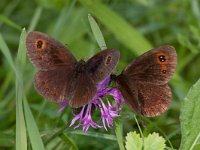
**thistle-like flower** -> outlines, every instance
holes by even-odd
[[[71,126],[78,122],[78,124],[73,128],[77,128],[81,126],[82,126],[84,132],[87,132],[90,126],[93,128],[104,128],[106,131],[108,126],[109,129],[113,124],[113,119],[119,116],[119,112],[122,108],[124,104],[124,100],[122,95],[120,91],[116,88],[112,87],[109,87],[109,84],[111,80],[110,77],[108,77],[98,85],[98,89],[96,94],[90,103],[79,108],[79,112],[77,113],[73,113],[74,115],[74,117],[71,122],[70,125]],[[92,116],[93,112],[100,110],[101,116],[101,117],[98,122],[93,121]],[[68,107],[68,100],[64,100],[66,101],[61,102],[61,108],[57,111],[61,112],[67,105]],[[109,96],[109,95],[113,97],[114,100],[112,104],[111,103],[109,99],[106,97]]]

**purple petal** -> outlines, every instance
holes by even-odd
[[[81,112],[78,114],[73,114],[75,115],[70,124],[70,126],[74,125],[76,121],[77,122],[78,120],[78,125],[77,125],[73,128],[77,128],[81,126],[84,132],[87,132],[90,126],[93,128],[104,128],[107,132],[107,126],[109,129],[112,125],[113,127],[113,119],[117,117],[119,117],[119,113],[123,106],[125,102],[123,97],[120,91],[116,88],[108,87],[108,85],[110,82],[110,77],[108,77],[98,85],[97,93],[96,94],[92,100],[91,102],[84,106],[82,108]],[[91,108],[92,110],[92,105],[95,106],[95,110],[93,111],[97,111],[99,108],[101,113],[101,118],[98,120],[101,121],[101,124],[99,124],[93,121],[91,112],[92,113]],[[61,103],[61,108],[58,110],[61,111],[68,105],[68,101],[64,101],[66,102]],[[112,96],[114,100],[112,105],[109,100],[109,99],[105,98],[109,95]],[[104,103],[103,97],[104,98],[106,103]]]
[[[60,109],[59,107],[58,113],[62,112],[69,103],[69,101],[67,100],[63,100],[65,101],[59,102],[61,105]]]

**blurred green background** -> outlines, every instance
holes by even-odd
[[[137,56],[154,47],[158,47],[165,44],[170,44],[176,48],[178,56],[178,62],[176,71],[174,76],[170,83],[173,94],[172,104],[167,112],[158,117],[150,119],[146,118],[138,118],[144,135],[154,132],[158,132],[167,140],[166,145],[177,149],[180,145],[181,139],[181,134],[179,118],[181,102],[186,95],[190,87],[197,81],[200,76],[200,61],[199,57],[200,41],[200,4],[198,0],[170,0],[166,1],[160,0],[117,0],[113,1],[109,0],[37,0],[33,1],[25,0],[1,0],[0,5],[0,31],[7,44],[15,62],[21,32],[24,27],[29,31],[35,30],[47,33],[67,46],[79,61],[82,58],[87,59],[92,56],[100,50],[92,33],[88,21],[88,12],[95,18],[104,36],[106,43],[109,48],[116,48],[120,50],[121,54],[120,61],[116,70],[119,74],[123,68]],[[24,68],[23,83],[24,81],[24,91],[38,128],[42,137],[46,149],[69,149],[70,145],[76,145],[80,149],[102,149],[106,150],[119,149],[115,135],[114,126],[108,132],[102,129],[94,129],[90,128],[88,134],[84,135],[80,129],[76,130],[72,128],[63,128],[68,126],[72,116],[70,108],[67,109],[61,114],[56,113],[59,106],[43,99],[35,90],[33,86],[33,77],[36,70],[28,60]],[[16,96],[15,75],[7,60],[1,52],[0,55],[0,83],[0,149],[14,149],[16,141]],[[118,120],[123,123],[123,137],[130,131],[139,131],[134,119],[134,115],[126,105],[121,113],[122,118]],[[31,149],[30,142],[28,138],[28,149]],[[144,124],[145,128],[141,125]]]

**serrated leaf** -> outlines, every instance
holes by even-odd
[[[135,131],[133,132],[129,132],[126,137],[126,145],[125,143],[126,150],[142,150],[142,139],[139,134],[138,135]]]
[[[146,136],[144,139],[144,150],[164,150],[166,146],[165,143],[165,139],[162,137],[158,135],[160,134],[156,133],[152,133],[154,134],[149,134],[147,138]]]
[[[199,116],[200,112],[200,80],[198,80],[190,89],[188,93],[181,106],[181,112],[180,117],[181,127],[182,137],[180,149],[182,150],[186,150],[190,149],[195,146],[195,145],[199,138],[200,130],[200,120]]]

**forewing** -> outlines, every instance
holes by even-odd
[[[65,46],[64,46],[59,42],[55,40],[46,34],[39,32],[30,32],[27,37],[26,40],[26,46],[28,50],[28,55],[32,63],[40,70],[44,70],[56,68],[57,66],[70,65],[74,65],[76,62],[76,60],[69,50],[67,50]]]
[[[78,74],[76,75],[78,76],[74,76],[68,89],[66,93],[68,93],[69,97],[67,97],[69,100],[69,104],[74,108],[78,108],[89,103],[94,97],[97,91],[97,84],[93,82],[93,80],[89,77],[87,73],[83,72]]]
[[[119,59],[120,55],[119,51],[115,49],[108,49],[100,52],[91,58],[86,62],[86,70],[88,74],[92,79],[95,83],[99,82],[103,80],[112,73],[113,70],[117,64]]]
[[[63,101],[68,93],[66,93],[66,88],[68,88],[71,80],[71,77],[74,71],[72,70],[75,69],[70,66],[65,66],[63,67],[59,67],[53,70],[47,70],[45,71],[41,70],[36,73],[34,83],[37,90],[40,94],[46,98],[51,100],[55,102],[58,102]]]
[[[166,84],[172,76],[175,70],[177,61],[177,57],[175,49],[171,46],[166,45],[155,49],[153,49],[136,58],[136,60],[130,63],[125,69],[122,74],[126,75],[129,78],[133,80],[142,81],[149,83],[160,84]]]

